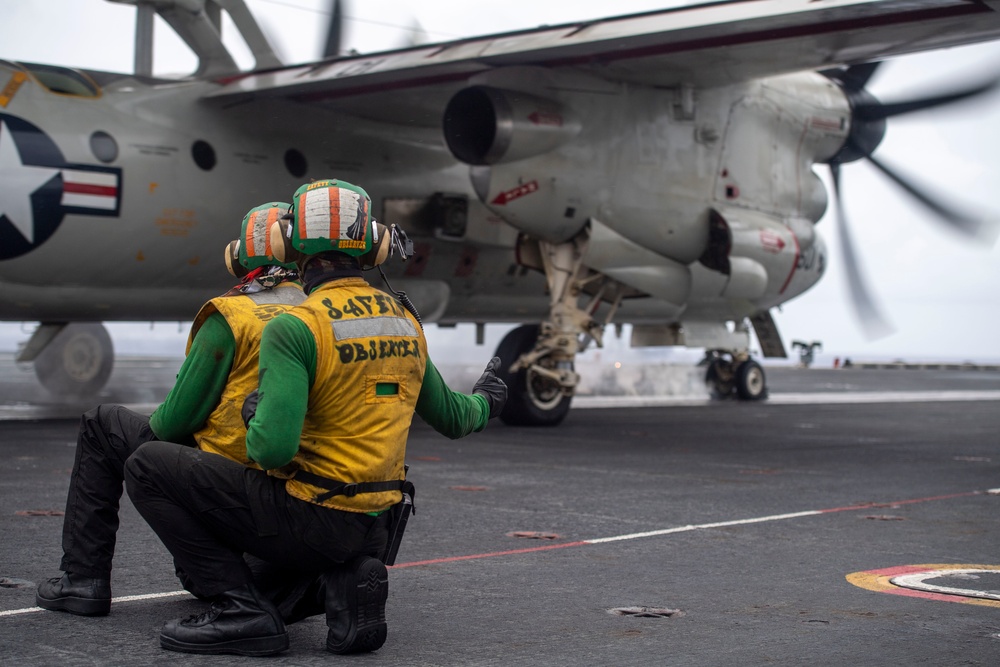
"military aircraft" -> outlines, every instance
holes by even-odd
[[[394,287],[405,291],[430,323],[520,322],[498,345],[512,395],[502,418],[513,424],[552,425],[564,419],[579,379],[573,360],[587,346],[600,343],[606,324],[632,324],[632,346],[681,345],[706,349],[706,377],[715,396],[759,400],[768,393],[762,367],[748,354],[751,326],[766,356],[786,355],[769,310],[814,286],[830,261],[815,227],[831,198],[815,167],[829,166],[837,200],[841,164],[867,158],[956,229],[976,238],[995,239],[996,226],[953,210],[874,157],[889,118],[969,98],[995,88],[995,81],[905,102],[881,103],[864,88],[885,57],[1000,38],[1000,0],[768,0],[720,2],[359,55],[337,56],[340,12],[334,11],[325,59],[291,67],[280,62],[242,0],[109,0],[137,6],[135,73],[130,75],[0,60],[0,319],[42,322],[19,356],[33,361],[41,382],[57,391],[94,392],[107,380],[113,359],[110,337],[99,322],[113,320],[182,320],[228,286],[216,260],[242,213],[262,201],[280,199],[308,179],[334,176],[363,185],[372,194],[377,219],[408,230],[417,254],[386,272]],[[154,13],[170,26],[199,58],[193,76],[153,77],[151,36]],[[884,326],[862,280],[844,219],[838,227],[858,314],[873,332]],[[242,72],[219,36],[223,11],[232,19],[255,59],[254,68]]]

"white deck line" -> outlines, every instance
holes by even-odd
[[[1000,390],[955,390],[953,391],[908,391],[771,393],[763,405],[842,404],[924,402],[981,401],[1000,401]],[[571,407],[578,409],[641,407],[706,406],[719,403],[706,397],[664,396],[575,396]]]
[[[182,596],[190,596],[191,594],[186,591],[179,591],[125,596],[112,598],[112,604],[116,603],[136,601]],[[47,611],[38,606],[34,607],[3,611],[0,611],[0,617],[20,615],[45,611]]]

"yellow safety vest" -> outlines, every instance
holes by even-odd
[[[244,465],[260,468],[248,459],[246,451],[246,430],[241,417],[242,405],[247,395],[258,387],[258,366],[260,338],[264,325],[279,314],[302,302],[306,298],[300,286],[293,283],[281,283],[273,288],[250,294],[234,294],[217,297],[206,303],[195,318],[189,336],[185,354],[189,353],[195,335],[207,318],[217,311],[224,317],[235,338],[235,354],[230,372],[219,402],[209,416],[203,427],[193,435],[200,449],[222,455]]]
[[[427,355],[425,338],[417,320],[392,297],[370,286],[363,278],[346,278],[327,283],[314,290],[302,304],[288,313],[305,323],[315,339],[317,355],[315,377],[309,393],[308,406],[298,450],[292,462],[275,473],[287,478],[300,469],[330,480],[347,483],[403,480],[407,436],[423,379]],[[399,490],[362,493],[352,497],[336,496],[317,502],[324,489],[293,478],[286,483],[286,491],[295,498],[347,511],[364,512],[384,510],[401,500]]]

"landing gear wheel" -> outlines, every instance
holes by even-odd
[[[111,338],[104,326],[96,323],[72,323],[63,328],[36,358],[34,364],[36,376],[42,385],[51,393],[61,396],[82,396],[94,394],[104,386],[111,373],[114,358]]]
[[[523,354],[531,350],[537,341],[540,329],[539,325],[523,325],[509,332],[498,345],[496,355],[502,360],[502,368],[498,375],[508,385],[508,399],[499,419],[510,425],[541,426],[554,426],[562,422],[568,413],[572,397],[563,394],[560,386],[548,378],[523,368],[515,373],[509,371],[510,366]],[[537,362],[544,367],[552,362],[547,356]]]
[[[763,369],[759,364],[751,359],[747,359],[737,367],[735,377],[735,387],[740,400],[753,401],[763,400],[767,395],[765,376]]]

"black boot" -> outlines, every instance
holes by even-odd
[[[250,656],[262,656],[281,652],[288,648],[288,637],[284,624],[274,606],[265,598],[259,594],[251,583],[228,591],[219,596],[207,612],[184,619],[177,619],[167,622],[161,631],[160,644],[165,649],[189,653],[208,654],[229,653]]]
[[[384,644],[387,634],[387,627],[385,619],[385,605],[388,594],[388,579],[386,567],[381,561],[370,557],[359,557],[339,568],[325,573],[327,624],[329,628],[326,647],[333,653],[342,654],[376,651]]]
[[[111,605],[111,591],[109,579],[90,578],[66,572],[60,577],[48,579],[37,586],[36,595],[36,604],[45,609],[57,611],[65,611],[82,616],[99,616],[109,614]]]

